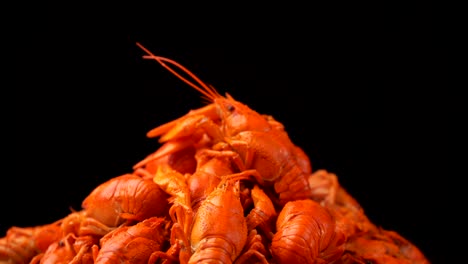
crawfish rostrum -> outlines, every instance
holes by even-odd
[[[172,60],[155,55],[137,43],[147,54],[144,58],[153,59],[205,96],[211,103],[168,123],[159,126],[146,133],[149,138],[159,138],[160,148],[134,165],[130,172],[110,179],[98,186],[83,200],[81,209],[47,225],[28,227],[11,227],[0,241],[0,263],[9,263],[242,263],[430,263],[417,247],[394,231],[385,230],[370,221],[359,204],[340,184],[336,175],[323,169],[313,171],[308,157],[301,148],[292,143],[283,125],[270,116],[257,113],[228,94],[222,96],[212,87],[205,84],[183,66]],[[178,71],[190,77],[192,81],[182,76]]]

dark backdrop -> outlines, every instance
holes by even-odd
[[[27,23],[27,28],[19,33],[21,42],[16,53],[13,107],[8,112],[14,112],[14,142],[15,172],[6,177],[2,202],[6,208],[0,219],[2,235],[9,226],[30,226],[48,223],[67,215],[71,208],[79,209],[82,201],[97,185],[111,178],[131,171],[133,165],[158,148],[157,140],[144,136],[150,129],[204,105],[200,94],[179,80],[155,62],[141,59],[144,52],[134,44],[139,42],[158,55],[176,60],[223,93],[227,92],[260,113],[270,114],[283,123],[293,142],[302,147],[309,156],[314,170],[322,168],[337,174],[341,183],[361,204],[372,221],[386,229],[395,230],[418,246],[434,263],[445,257],[441,250],[447,249],[447,230],[441,226],[450,221],[439,213],[445,210],[454,160],[449,148],[457,129],[453,120],[461,107],[446,86],[439,86],[441,67],[436,61],[444,58],[433,42],[432,9],[427,5],[387,6],[300,6],[230,7],[216,11],[169,8],[134,4],[126,7],[62,7],[38,20]]]

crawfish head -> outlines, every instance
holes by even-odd
[[[183,66],[172,60],[154,55],[141,45],[136,44],[150,55],[145,58],[150,58],[155,60],[182,80],[204,95],[212,103],[204,107],[191,111],[180,118],[155,128],[147,133],[147,137],[160,137],[159,141],[169,143],[171,151],[156,156],[160,158],[181,151],[189,146],[194,146],[205,136],[209,138],[209,143],[204,142],[203,146],[216,151],[233,151],[239,156],[232,159],[240,171],[244,171],[248,169],[255,169],[261,177],[256,177],[258,183],[268,182],[270,186],[274,185],[275,192],[279,195],[279,201],[282,205],[287,201],[311,197],[311,192],[307,178],[311,171],[311,167],[309,159],[301,149],[293,144],[281,123],[277,122],[270,116],[260,114],[238,101],[228,94],[222,96],[212,87],[205,84]],[[198,84],[195,84],[183,77],[165,63],[167,63],[189,75]]]
[[[213,102],[216,106],[217,112],[223,122],[223,130],[225,137],[231,137],[245,131],[261,131],[266,132],[272,129],[270,122],[272,118],[269,116],[262,115],[253,110],[246,105],[238,101],[234,100],[235,99],[226,92],[226,98],[218,95],[212,97]]]
[[[190,240],[191,246],[194,253],[191,257],[189,263],[197,263],[197,261],[210,259],[215,260],[234,261],[240,253],[247,240],[247,226],[242,205],[240,201],[239,186],[239,182],[234,183],[231,181],[223,181],[202,203],[195,216]]]
[[[232,96],[227,93],[223,96],[216,91],[213,87],[207,85],[191,72],[183,66],[173,60],[155,55],[138,43],[136,44],[145,51],[149,55],[144,57],[156,60],[159,63],[189,85],[204,95],[212,104],[196,110],[191,110],[186,116],[182,117],[182,120],[191,119],[184,124],[186,132],[188,126],[194,126],[191,128],[197,128],[206,122],[215,122],[217,126],[220,125],[222,130],[221,135],[212,132],[211,136],[221,136],[230,137],[244,131],[268,131],[274,128],[283,128],[281,124],[277,122],[270,116],[260,114],[250,108],[246,105],[240,102],[235,100]],[[151,137],[157,137],[167,132],[175,127],[181,120],[178,119],[154,129],[147,134]],[[183,77],[165,63],[173,65],[187,74],[199,84],[197,85]],[[218,139],[222,142],[222,137]],[[200,118],[195,117],[200,115]]]

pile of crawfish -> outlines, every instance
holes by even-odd
[[[207,97],[211,103],[199,109],[189,111],[186,115],[148,131],[147,137],[159,137],[161,147],[134,166],[131,172],[113,178],[95,188],[83,201],[81,210],[74,210],[68,215],[50,224],[30,227],[11,227],[0,241],[0,263],[6,263],[220,263],[405,263],[430,263],[417,247],[394,231],[385,230],[370,221],[359,204],[339,183],[336,175],[325,170],[313,171],[308,157],[301,148],[292,143],[282,124],[270,116],[257,113],[228,95],[222,96],[213,88],[205,84],[184,67],[172,60],[155,55],[137,43],[148,55],[143,57],[153,59]],[[195,84],[171,68],[175,68],[194,79]]]

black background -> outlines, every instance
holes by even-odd
[[[104,181],[132,170],[132,166],[159,147],[157,140],[145,138],[148,130],[204,105],[200,94],[179,80],[155,62],[140,58],[145,53],[134,44],[138,41],[155,54],[176,60],[222,93],[226,92],[258,112],[271,115],[284,124],[293,142],[303,148],[309,156],[314,170],[322,168],[337,174],[341,183],[361,204],[372,221],[386,229],[394,230],[416,244],[435,264],[448,256],[450,227],[456,229],[448,208],[457,158],[452,149],[458,132],[457,117],[461,109],[460,99],[442,79],[445,56],[434,42],[437,24],[432,23],[433,9],[427,4],[393,5],[267,6],[186,7],[165,7],[155,4],[149,6],[135,3],[127,6],[56,6],[47,13],[25,22],[26,28],[17,33],[13,107],[6,111],[14,114],[13,129],[15,165],[13,175],[6,176],[2,201],[5,209],[0,221],[2,235],[11,226],[32,226],[52,222],[68,214],[71,208],[79,209],[81,202],[91,190]]]

